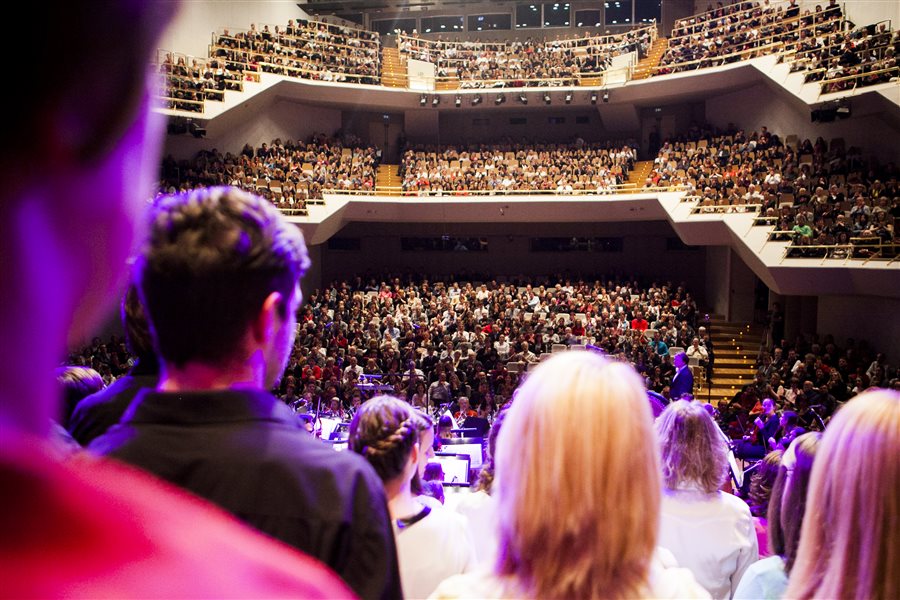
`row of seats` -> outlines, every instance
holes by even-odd
[[[193,159],[179,162],[170,156],[163,160],[163,176],[159,186],[160,193],[171,192],[213,185],[232,185],[262,195],[287,214],[306,215],[308,203],[321,201],[324,189],[374,191],[376,169],[379,157],[375,148],[364,146],[351,136],[340,140],[317,134],[309,142],[276,139],[269,145],[264,143],[257,149],[247,144],[239,155],[215,151],[200,151]]]
[[[896,60],[900,37],[885,24],[852,29],[835,2],[801,12],[796,5],[775,7],[757,2],[740,2],[677,21],[659,65],[648,67],[654,76],[729,64],[768,54],[781,54],[797,70],[807,70],[807,80],[822,82],[823,92],[836,92],[895,80],[900,73]],[[162,95],[168,108],[203,113],[205,100],[223,100],[225,90],[241,90],[243,81],[257,81],[260,72],[321,81],[381,85],[381,37],[374,32],[309,21],[289,21],[285,28],[251,25],[249,31],[224,31],[213,36],[208,59],[163,54],[157,61],[167,80]],[[477,41],[426,39],[417,34],[397,36],[401,58],[435,62],[439,86],[470,88],[578,85],[597,85],[615,56],[634,51],[643,58],[657,34],[656,25],[613,35],[589,35],[569,39]]]
[[[438,80],[451,82],[463,88],[518,87],[530,83],[546,86],[576,85],[584,78],[596,77],[609,67],[614,57],[631,52],[644,56],[655,37],[655,25],[615,35],[585,35],[576,39],[540,40],[529,38],[523,41],[499,41],[491,42],[431,39],[421,38],[414,30],[411,36],[399,35],[398,47],[403,57],[436,63]]]
[[[511,144],[479,145],[461,148],[447,147],[419,147],[406,150],[401,166],[403,192],[431,193],[436,192],[463,193],[473,191],[509,191],[513,190],[570,192],[581,191],[608,191],[625,182],[636,158],[636,150],[628,145],[588,144],[582,142],[570,144]]]
[[[757,225],[774,227],[770,239],[793,241],[787,255],[796,257],[871,258],[894,258],[898,249],[895,222],[900,216],[900,186],[896,164],[882,164],[872,157],[864,157],[858,148],[845,148],[843,140],[835,139],[830,145],[820,138],[814,143],[790,135],[784,140],[765,129],[747,134],[742,131],[719,132],[698,128],[683,139],[669,140],[662,146],[646,186],[676,185],[689,187],[691,199],[697,200],[696,213],[758,211]]]

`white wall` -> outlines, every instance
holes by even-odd
[[[227,114],[208,123],[206,139],[196,139],[189,135],[167,136],[165,142],[165,154],[170,153],[178,159],[192,157],[198,150],[215,148],[222,152],[239,152],[247,142],[256,147],[264,143],[269,144],[275,138],[305,140],[315,133],[335,134],[341,127],[342,116],[341,109],[297,104],[289,101],[277,100],[261,109],[256,111],[252,118],[230,118]]]
[[[335,237],[359,237],[361,246],[360,251],[322,251],[322,275],[325,281],[353,276],[367,271],[380,272],[386,270],[441,274],[475,272],[510,275],[546,275],[565,272],[598,273],[617,273],[674,282],[684,281],[695,297],[703,298],[705,251],[666,251],[666,237],[678,237],[669,225],[663,221],[621,223],[528,223],[513,225],[492,223],[478,224],[443,223],[399,224],[391,223],[350,223]],[[565,237],[570,236],[623,237],[623,253],[583,253],[530,252],[530,237]],[[487,237],[489,246],[488,252],[402,252],[399,237],[437,237],[444,234],[461,237]]]
[[[277,25],[286,25],[289,19],[306,18],[306,13],[298,7],[297,3],[284,1],[264,2],[249,0],[192,0],[181,3],[179,15],[164,34],[159,44],[160,48],[199,57],[206,57],[212,33],[222,28],[248,30],[251,23],[256,23],[260,29],[262,24]]]
[[[856,110],[853,117],[847,120],[828,123],[811,123],[809,108],[786,100],[765,83],[759,83],[748,88],[709,98],[706,103],[706,117],[709,122],[719,127],[724,127],[730,122],[749,131],[758,130],[762,125],[783,138],[792,133],[813,140],[820,136],[827,140],[842,136],[848,144],[858,146],[866,153],[872,153],[885,158],[897,156],[900,145],[900,132],[897,128],[896,121],[887,121],[882,114],[862,114]],[[862,108],[862,99],[856,103]],[[871,134],[879,131],[879,135]]]
[[[892,364],[896,364],[900,358],[900,300],[887,298],[866,296],[821,296],[818,300],[818,314],[816,330],[821,334],[833,334],[838,345],[843,345],[847,338],[868,341],[871,347],[877,351],[885,352]]]

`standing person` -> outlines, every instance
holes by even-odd
[[[401,594],[395,551],[383,488],[371,467],[352,453],[336,453],[306,434],[289,408],[265,390],[272,389],[282,375],[293,346],[297,311],[303,299],[298,282],[310,264],[302,236],[268,201],[234,188],[217,187],[161,198],[151,212],[151,234],[137,257],[135,278],[148,319],[162,370],[157,389],[141,391],[118,424],[93,442],[89,449],[139,467],[216,504],[269,535],[310,554],[331,567],[363,598],[395,598]]]
[[[900,597],[900,539],[897,535],[900,504],[900,393],[895,390],[871,390],[856,396],[835,414],[824,434],[813,466],[799,548],[785,595],[789,598],[861,598],[890,599]]]
[[[395,533],[403,588],[408,598],[424,598],[429,596],[444,578],[472,569],[475,563],[473,546],[463,517],[441,507],[423,505],[412,491],[413,478],[423,479],[428,458],[433,457],[434,430],[431,419],[397,398],[382,396],[369,400],[362,406],[350,425],[349,447],[372,465],[384,483]]]
[[[694,381],[692,372],[688,364],[688,358],[686,352],[679,352],[673,359],[674,366],[676,370],[673,376],[670,389],[670,398],[673,400],[680,400],[685,394],[692,395]]]
[[[137,356],[137,361],[127,374],[108,387],[82,400],[76,407],[68,426],[70,432],[76,441],[85,446],[118,422],[133,399],[141,389],[155,387],[159,378],[159,365],[152,348],[149,329],[138,295],[137,289],[132,283],[127,290],[122,301],[121,317],[125,332],[126,345],[131,353]]]
[[[164,121],[152,113],[152,95],[157,83],[146,72],[158,39],[177,8],[178,2],[106,1],[94,11],[76,3],[56,3],[48,20],[45,5],[22,5],[16,15],[28,22],[41,22],[43,52],[35,53],[16,79],[24,98],[6,124],[0,162],[4,185],[0,189],[0,483],[4,493],[0,522],[0,593],[9,597],[345,597],[352,592],[320,564],[258,534],[213,507],[136,470],[85,455],[61,462],[47,433],[60,407],[53,374],[68,339],[81,339],[104,319],[109,299],[118,297],[126,275],[124,267],[135,237],[135,218],[145,203],[158,169]],[[23,26],[2,38],[6,54],[32,43],[33,32]]]
[[[718,490],[725,481],[728,467],[725,441],[713,419],[699,402],[674,401],[655,422],[662,454],[662,470],[665,489],[662,503],[659,544],[673,553],[679,565],[687,567],[714,598],[725,599],[732,595],[746,569],[758,559],[758,542],[750,510],[740,498]]]
[[[608,360],[592,352],[561,352],[538,366],[519,389],[498,436],[495,461],[498,477],[491,489],[497,497],[499,553],[492,570],[456,576],[444,581],[432,596],[436,598],[690,598],[709,597],[686,569],[666,569],[655,554],[660,503],[659,458],[653,444],[632,444],[633,440],[650,440],[653,434],[652,418],[641,380],[630,366]]]

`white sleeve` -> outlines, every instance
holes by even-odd
[[[748,544],[740,550],[735,571],[731,577],[731,594],[734,595],[747,569],[759,559],[758,540],[752,518],[748,508],[744,517],[738,527],[742,534],[746,537]]]

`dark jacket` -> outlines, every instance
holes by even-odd
[[[402,597],[394,538],[382,482],[364,458],[349,452],[337,452],[301,429],[295,416],[285,405],[266,392],[254,390],[178,393],[163,393],[147,390],[140,393],[122,418],[122,422],[94,441],[90,449],[139,467],[211,501],[252,526],[326,563],[364,599]]]

